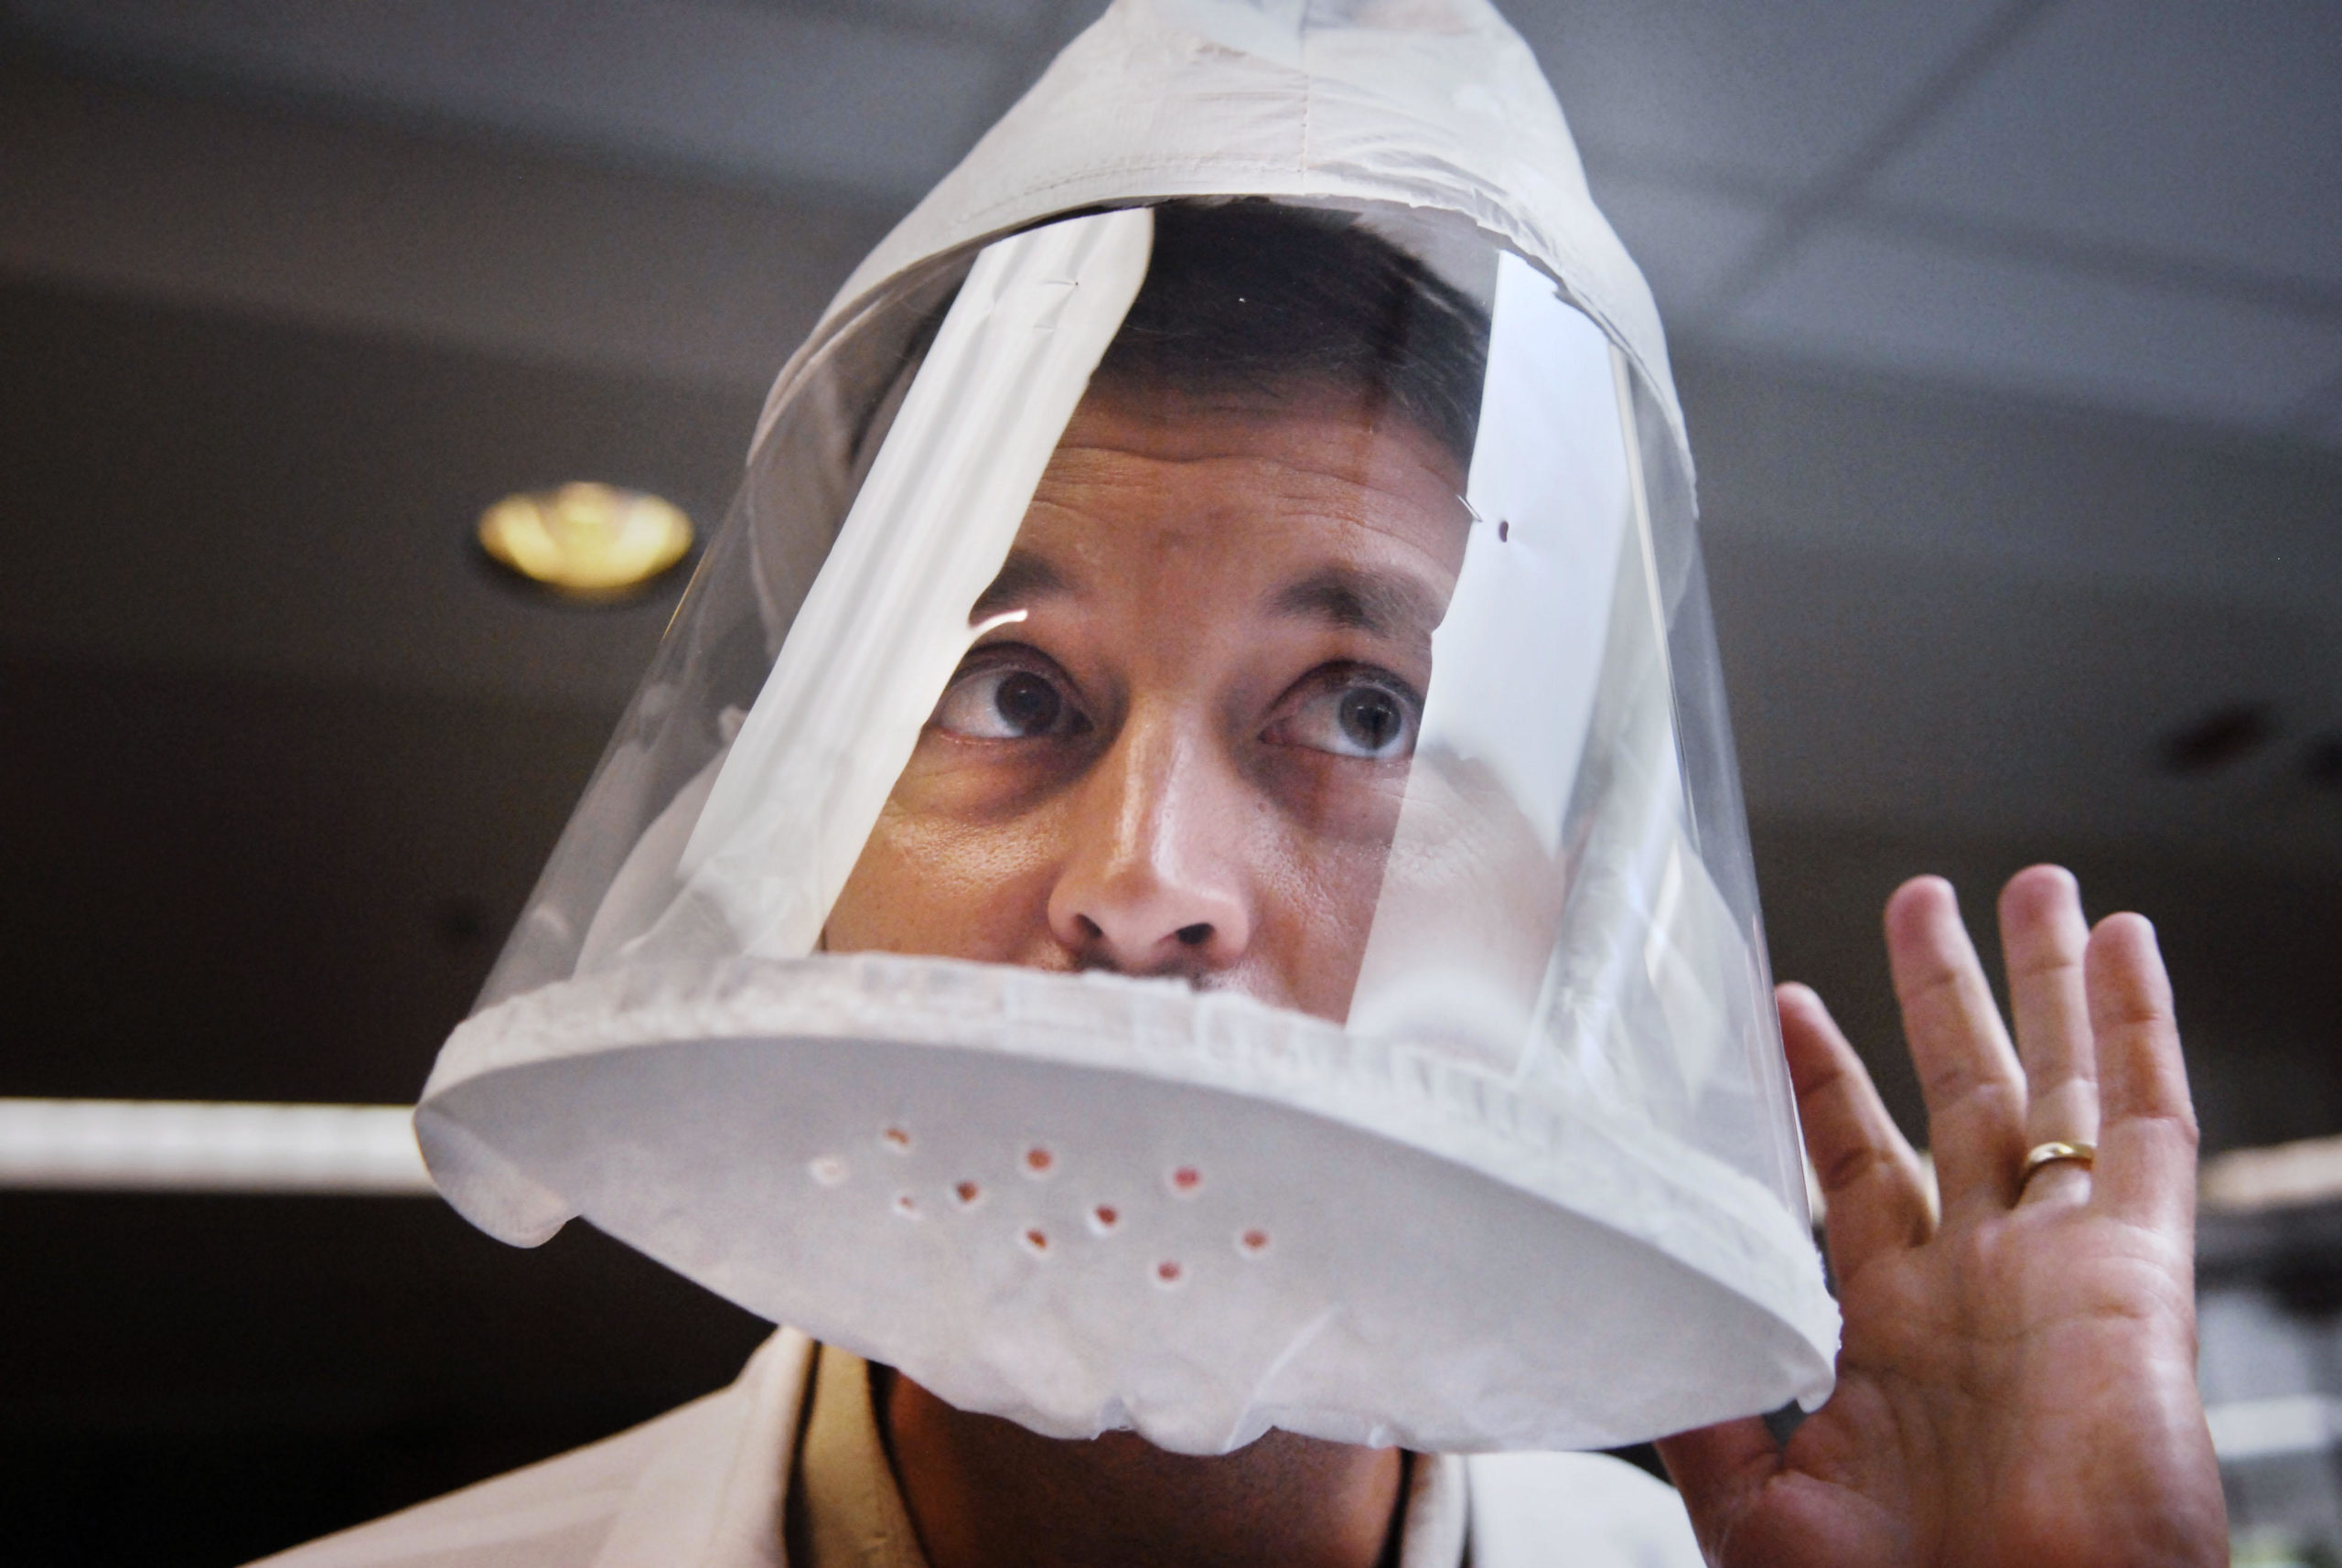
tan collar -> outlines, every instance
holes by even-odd
[[[877,1421],[869,1364],[862,1359],[828,1346],[817,1348],[810,1413],[799,1448],[785,1508],[787,1542],[793,1568],[929,1568],[890,1465]]]

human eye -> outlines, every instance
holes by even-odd
[[[983,740],[1017,740],[1076,735],[1090,727],[1061,673],[1037,654],[1025,657],[997,657],[958,672],[940,701],[929,722],[931,727],[962,738]]]
[[[1377,760],[1401,760],[1412,755],[1420,721],[1421,699],[1407,683],[1384,671],[1363,666],[1343,666],[1314,673],[1287,699],[1262,736],[1273,744],[1301,746],[1340,757]]]

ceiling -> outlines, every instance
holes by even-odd
[[[2342,20],[2328,0],[1782,0],[1758,6],[1709,0],[1520,0],[1504,8],[1543,61],[1572,119],[1598,197],[1647,272],[1678,337],[2342,445],[2342,184],[2329,176],[2342,136]],[[807,5],[764,0],[14,0],[7,11],[21,36],[89,64],[252,93],[331,113],[561,150],[593,161],[755,189],[884,218],[902,210],[951,165],[1098,6],[1097,0],[876,0]]]
[[[1759,814],[1918,827],[2218,840],[2273,859],[2342,856],[2342,823],[2302,772],[2341,727],[2342,255],[2342,22],[2330,4],[2170,5],[1543,0],[1511,10],[1568,105],[1597,189],[1657,285],[1703,463],[1703,500],[1752,803]],[[704,520],[721,509],[743,433],[746,407],[857,259],[1096,9],[1093,0],[776,5],[708,0],[11,0],[0,35],[0,275],[70,293],[483,358],[601,389],[602,419],[498,435],[424,392],[362,412],[365,384],[337,394],[375,437],[309,435],[269,461],[214,466],[199,528],[155,535],[151,513],[55,468],[59,525],[26,532],[0,592],[0,639],[41,650],[607,706],[629,688],[660,607],[587,623],[497,601],[449,542],[478,505],[502,490],[584,471],[673,489]],[[2269,744],[2181,779],[2154,764],[2172,736],[2243,712]],[[216,392],[229,446],[269,427],[293,383],[249,375]],[[116,370],[152,403],[177,360],[126,317]],[[159,407],[140,464],[110,483],[185,488]],[[305,390],[281,416],[316,424],[333,398]],[[299,551],[285,551],[275,521],[307,511]],[[656,414],[618,388],[673,390]],[[1812,583],[1832,584],[1824,615],[1803,607]],[[116,440],[87,423],[58,442]]]

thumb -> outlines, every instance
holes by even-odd
[[[1762,1418],[1750,1416],[1659,1439],[1656,1446],[1686,1506],[1703,1552],[1716,1562],[1732,1522],[1753,1497],[1783,1468],[1782,1452]]]

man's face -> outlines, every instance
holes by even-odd
[[[1181,975],[1338,1021],[1346,1012],[1370,924],[1430,671],[1431,637],[1456,584],[1467,529],[1456,461],[1413,426],[1329,394],[1263,408],[1100,390],[1083,403],[1050,461],[1005,566],[971,619],[1025,612],[981,639],[941,698],[830,918],[824,947],[954,956],[1044,968]]]

